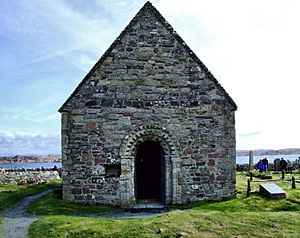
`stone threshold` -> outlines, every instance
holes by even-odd
[[[137,201],[136,205],[131,209],[136,210],[154,209],[163,209],[165,208],[164,204],[157,200],[153,199],[144,199],[142,200],[137,200]]]

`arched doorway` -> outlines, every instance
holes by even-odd
[[[178,183],[180,174],[180,157],[178,151],[179,145],[173,136],[166,128],[153,125],[148,125],[146,126],[141,126],[127,135],[122,142],[120,146],[121,169],[119,197],[121,206],[131,208],[138,204],[142,204],[143,203],[137,195],[137,189],[136,182],[137,178],[136,173],[136,164],[138,151],[142,144],[148,141],[155,142],[160,145],[163,156],[161,156],[161,182],[160,187],[162,192],[160,194],[160,200],[162,204],[172,204],[181,203],[182,199],[181,198],[182,194],[181,185]],[[151,179],[153,176],[151,173]]]
[[[159,142],[155,141],[150,141],[148,140],[143,142],[138,146],[135,161],[135,184],[136,198],[138,201],[145,200],[152,200],[164,203],[165,179],[165,170],[164,155],[164,151]]]

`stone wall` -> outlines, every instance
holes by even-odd
[[[22,170],[14,171],[5,171],[4,169],[0,169],[0,183],[1,185],[14,184],[39,183],[54,181],[58,179],[60,179],[59,173],[56,171],[20,171]]]
[[[166,204],[172,204],[208,200],[218,200],[235,196],[235,124],[234,113],[236,105],[207,69],[156,10],[150,5],[146,4],[86,77],[60,110],[62,114],[62,152],[63,174],[63,195],[65,199],[78,202],[111,204],[130,207],[135,204],[134,163],[136,150],[142,141],[151,140],[159,142],[165,150],[166,172],[165,179],[167,183],[165,190]]]

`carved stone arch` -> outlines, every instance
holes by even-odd
[[[155,126],[141,126],[133,131],[125,137],[120,147],[121,168],[120,185],[120,199],[122,207],[131,207],[136,204],[135,191],[135,159],[138,147],[142,143],[146,141],[153,141],[158,142],[164,151],[165,175],[165,192],[164,196],[166,204],[172,204],[180,202],[181,189],[178,183],[178,178],[180,170],[180,159],[178,150],[179,146],[176,140],[166,128]]]

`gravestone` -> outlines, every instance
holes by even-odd
[[[286,198],[286,192],[278,186],[276,184],[272,183],[267,183],[269,184],[260,184],[259,193],[264,196],[271,199],[282,199]]]
[[[251,171],[252,170],[253,162],[253,151],[249,151],[249,166],[248,170]]]
[[[274,170],[277,171],[282,171],[282,168],[280,164],[280,159],[278,158],[274,160]]]

